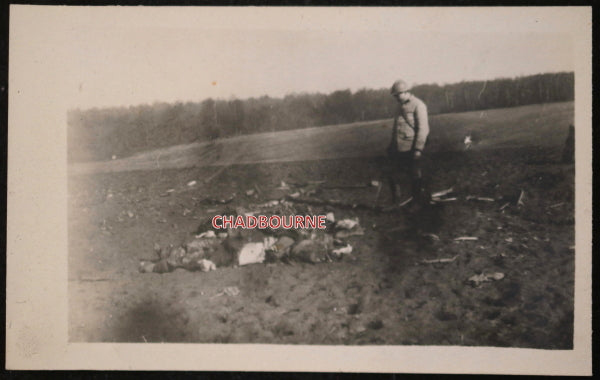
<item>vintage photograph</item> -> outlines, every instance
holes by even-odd
[[[568,7],[552,9],[430,8],[201,8],[69,7],[51,16],[69,21],[60,32],[67,60],[69,96],[61,99],[65,133],[66,243],[66,334],[68,343],[163,343],[355,347],[482,347],[567,351],[575,349],[576,257],[582,257],[576,239],[576,167],[580,156],[575,137],[591,128],[591,121],[577,119],[576,83],[591,80],[579,71],[577,39],[567,30],[578,14]],[[510,27],[519,22],[534,29]]]

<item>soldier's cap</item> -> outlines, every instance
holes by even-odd
[[[398,80],[393,83],[391,90],[391,94],[394,95],[398,94],[402,92],[405,92],[410,90],[410,88],[406,82],[402,80]]]

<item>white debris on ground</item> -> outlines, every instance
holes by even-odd
[[[359,223],[358,217],[353,219],[345,219],[341,220],[336,223],[336,228],[341,229],[350,230],[357,226]]]
[[[471,276],[467,281],[471,283],[475,286],[478,286],[485,282],[496,281],[503,279],[505,277],[504,273],[498,272],[494,272],[496,273],[484,274],[484,273],[476,275]]]

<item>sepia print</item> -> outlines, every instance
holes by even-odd
[[[591,183],[580,176],[591,173],[591,104],[585,91],[591,79],[589,9],[574,7],[540,8],[286,8],[165,8],[12,6],[11,11],[11,60],[54,54],[41,69],[33,59],[11,75],[11,111],[20,116],[43,95],[31,93],[27,75],[60,66],[60,77],[42,79],[58,89],[47,106],[62,124],[43,127],[60,130],[56,139],[35,144],[56,144],[61,169],[47,171],[43,148],[32,155],[40,164],[20,158],[9,166],[9,188],[49,198],[32,213],[44,227],[44,238],[59,241],[48,246],[35,236],[30,269],[15,261],[21,237],[34,233],[16,227],[28,225],[17,200],[9,201],[7,313],[7,356],[16,368],[86,368],[402,372],[586,374],[590,367],[590,270]],[[17,320],[20,313],[31,315],[33,284],[17,289],[32,270],[58,279],[57,308],[47,314],[63,325],[53,330]],[[14,144],[41,127],[34,121],[20,125],[9,118],[9,157],[22,153]],[[60,359],[38,360],[42,337],[66,347]],[[26,27],[44,15],[40,28],[56,26],[47,36],[30,37]],[[41,175],[41,183],[24,182],[19,162],[27,162],[27,171]],[[41,279],[38,311],[47,309],[50,293]],[[48,42],[33,54],[23,50],[28,40]],[[79,349],[99,354],[91,363],[77,360]],[[217,359],[181,363],[194,352]],[[482,358],[479,362],[460,361],[466,351]],[[136,356],[106,354],[110,347]],[[563,367],[555,363],[562,356],[574,363]],[[57,207],[57,215],[47,215],[44,207]],[[441,354],[448,359],[427,365]],[[31,98],[27,104],[17,89]]]

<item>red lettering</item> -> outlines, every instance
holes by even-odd
[[[245,221],[243,216],[242,215],[238,215],[236,218],[236,220],[233,226],[233,228],[237,228],[240,227],[245,228]]]
[[[326,220],[326,215],[319,215],[317,218],[318,223],[317,224],[317,228],[321,229],[325,229],[326,228],[325,224]]]
[[[245,227],[249,229],[256,228],[257,224],[257,219],[255,216],[251,215],[250,215],[248,216],[247,217],[247,227]]]
[[[277,215],[272,215],[269,219],[269,224],[270,228],[279,228],[281,225],[281,217]],[[277,223],[278,224],[275,224],[274,219]]]
[[[295,228],[304,228],[304,226],[303,217],[299,215],[295,215]]]
[[[313,230],[316,226],[316,218],[314,215],[312,216],[307,215],[305,218],[306,224],[306,228],[313,228]]]
[[[231,228],[233,225],[234,218],[230,215],[231,216],[223,216],[222,218],[223,222],[222,224],[222,228],[226,229],[227,228]]]
[[[268,224],[267,221],[267,217],[264,215],[259,215],[258,220],[258,227],[259,229],[263,229],[267,228]]]
[[[288,224],[286,224],[286,216],[283,216],[282,219],[282,227],[285,229],[289,229],[293,227],[293,219],[292,215],[288,215],[290,216],[287,216]]]
[[[213,217],[212,222],[212,227],[215,229],[220,229],[221,227],[221,226],[217,224],[217,219],[221,220],[223,218],[219,215],[217,215]]]

